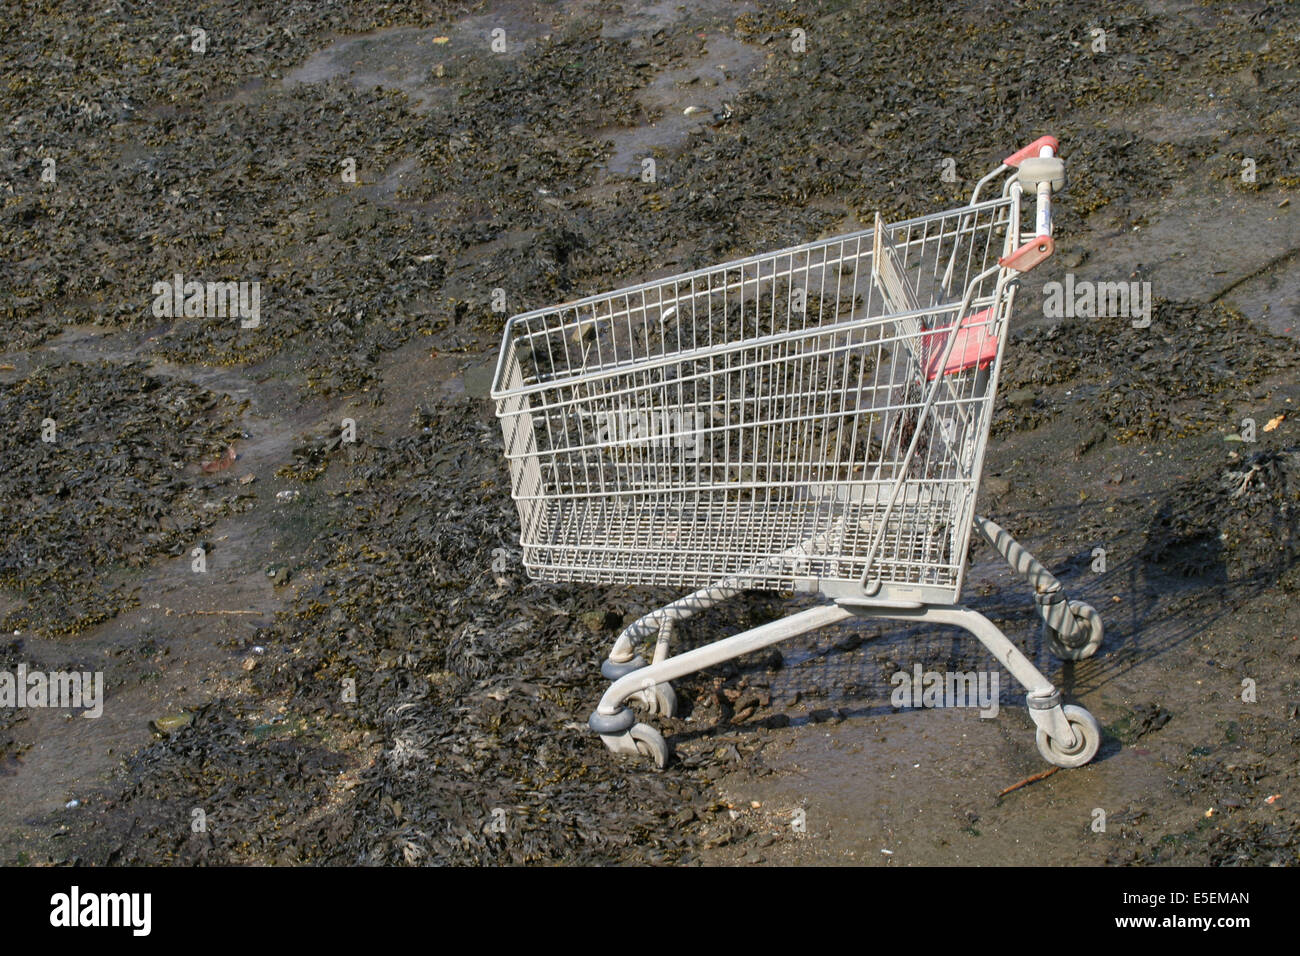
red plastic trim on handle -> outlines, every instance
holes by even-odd
[[[1022,273],[1027,272],[1052,255],[1054,251],[1054,239],[1050,236],[1037,236],[1014,251],[1009,255],[999,259],[999,264],[1004,267],[1012,268]]]
[[[1044,146],[1050,146],[1053,150],[1054,154],[1059,152],[1059,144],[1057,139],[1050,135],[1046,135],[1004,159],[1003,163],[1010,167],[1018,167],[1023,160],[1033,157],[1037,157]]]

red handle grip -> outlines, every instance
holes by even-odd
[[[1054,154],[1059,152],[1059,144],[1057,139],[1050,135],[1045,135],[1027,146],[1012,154],[1002,161],[1009,167],[1018,167],[1023,160],[1033,157],[1037,157],[1044,146],[1052,147]]]

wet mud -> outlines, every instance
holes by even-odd
[[[509,2],[436,5],[319,3],[204,10],[202,53],[178,6],[40,4],[0,29],[5,54],[0,172],[0,516],[0,670],[78,668],[106,673],[105,716],[92,721],[53,710],[0,708],[0,860],[25,864],[1072,863],[1264,865],[1297,861],[1300,769],[1300,570],[1300,240],[1294,195],[1300,187],[1300,17],[1286,4],[1028,2],[1004,17],[979,4]],[[1093,659],[1062,665],[1044,650],[1027,589],[976,545],[964,596],[1104,725],[1096,761],[998,794],[1044,769],[1019,687],[1000,672],[999,713],[893,707],[891,676],[901,670],[998,672],[978,641],[943,628],[859,621],[679,681],[679,716],[655,721],[675,748],[666,771],[612,757],[584,723],[606,685],[598,666],[621,626],[678,595],[662,590],[533,584],[523,576],[499,429],[486,396],[505,315],[672,272],[960,204],[983,171],[1046,131],[1060,137],[1070,181],[1057,206],[1058,255],[1024,279],[1003,371],[979,507],[1012,531],[1105,619],[1107,642]],[[1152,319],[1048,315],[1044,285],[1069,274],[1079,281],[1151,282]],[[179,274],[187,281],[259,281],[261,318],[158,315],[153,287]],[[684,648],[780,617],[807,599],[753,592],[682,627]]]

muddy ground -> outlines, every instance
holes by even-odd
[[[95,721],[48,709],[0,710],[0,860],[12,863],[959,863],[1287,864],[1300,847],[1300,432],[1300,227],[1300,14],[1282,3],[944,3],[494,3],[181,5],[32,3],[1,25],[0,283],[0,668],[103,670],[108,700]],[[986,549],[974,548],[965,596],[1104,724],[1103,750],[1092,764],[998,794],[1044,769],[1018,689],[1001,673],[1001,712],[893,709],[889,676],[900,669],[997,670],[977,642],[946,629],[858,623],[678,683],[681,717],[658,722],[676,751],[665,772],[611,758],[583,724],[604,686],[597,667],[620,626],[673,593],[528,583],[518,565],[517,526],[487,387],[503,321],[495,289],[510,313],[721,260],[954,205],[1000,156],[1048,131],[1060,138],[1071,181],[1057,208],[1058,255],[1026,278],[1006,361],[980,507],[1019,536],[1105,618],[1107,642],[1096,658],[1063,666],[1043,650],[1028,594]],[[1121,318],[1046,318],[1042,285],[1071,272],[1078,280],[1149,281],[1157,303],[1148,329]],[[261,282],[261,320],[156,317],[152,286],[174,276]],[[779,616],[802,602],[755,592],[682,628],[687,647]]]

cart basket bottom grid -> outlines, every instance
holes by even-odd
[[[542,580],[700,587],[728,580],[751,588],[790,589],[816,581],[858,582],[862,576],[873,536],[885,524],[870,576],[886,584],[956,589],[961,569],[957,495],[931,487],[905,490],[906,504],[889,512],[873,486],[857,501],[750,502],[721,500],[664,500],[552,499],[533,502],[536,523],[524,542],[524,562],[532,575]]]

